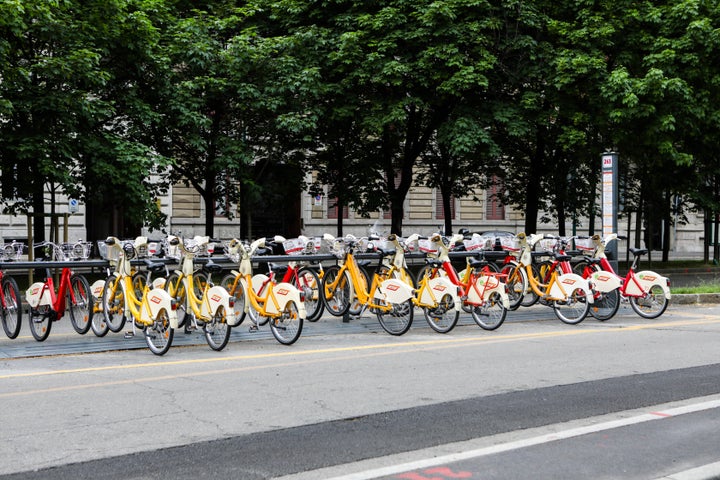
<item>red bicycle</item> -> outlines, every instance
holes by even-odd
[[[43,282],[34,282],[26,292],[26,299],[29,306],[29,324],[32,335],[38,341],[44,341],[49,335],[53,322],[58,320],[64,316],[66,309],[68,309],[72,325],[76,332],[84,335],[90,329],[93,312],[93,301],[88,282],[83,275],[75,274],[69,266],[62,267],[58,289],[56,292],[53,278],[48,267],[46,278]],[[49,247],[52,252],[52,258],[62,261],[70,260],[61,246],[50,242],[42,242],[34,247]],[[81,258],[85,251],[85,246],[79,242],[72,247],[70,255]]]
[[[19,334],[21,327],[21,319],[22,315],[20,291],[14,278],[6,275],[0,269],[0,314],[4,331],[10,339],[16,338]],[[3,248],[1,257],[3,261],[15,259],[18,248],[22,251],[22,244],[13,242],[13,244],[5,244]]]

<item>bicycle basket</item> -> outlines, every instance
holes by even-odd
[[[296,254],[304,253],[306,247],[309,239],[305,238],[296,238],[292,239],[289,239],[282,243],[285,253],[289,255]]]
[[[520,245],[518,239],[515,237],[500,237],[500,241],[502,249],[508,252],[513,253],[518,253],[520,250]]]
[[[65,258],[62,260],[85,260],[89,258],[92,248],[92,242],[79,241],[74,243],[63,243],[61,246],[62,253]]]
[[[585,253],[592,253],[595,249],[592,238],[585,238],[581,239],[577,238],[575,240],[575,249]]]
[[[24,249],[24,243],[15,242],[8,244],[2,244],[2,250],[0,250],[0,260],[5,261],[19,260],[23,253]]]
[[[492,246],[490,238],[475,234],[469,239],[464,239],[463,243],[467,251],[475,251],[480,250],[491,249]]]
[[[438,253],[438,249],[433,242],[428,239],[423,239],[418,241],[419,250],[424,253],[433,255]]]
[[[551,251],[554,250],[558,242],[558,239],[554,238],[546,238],[539,240],[538,244],[541,250],[547,251]]]

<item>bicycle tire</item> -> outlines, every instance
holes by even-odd
[[[232,327],[227,324],[224,307],[220,305],[210,320],[210,321],[203,323],[203,331],[207,342],[211,349],[218,351],[224,350],[229,341]]]
[[[120,278],[111,274],[106,281],[103,289],[102,298],[103,315],[107,328],[114,333],[120,332],[123,328],[126,322],[125,301],[125,292]]]
[[[182,282],[181,276],[177,273],[172,273],[167,278],[165,284],[165,289],[176,302],[177,306],[178,327],[184,327],[186,322],[186,318],[188,315],[188,300],[184,282]]]
[[[70,279],[70,288],[72,291],[72,296],[70,291],[67,292],[66,304],[69,311],[71,323],[76,332],[80,334],[85,334],[90,330],[93,314],[93,298],[90,289],[89,283],[83,275],[73,275]]]
[[[402,335],[408,331],[412,325],[414,310],[412,298],[400,303],[390,303],[390,310],[385,312],[380,309],[376,309],[376,314],[381,327],[388,333],[395,336]],[[377,300],[377,303],[382,304],[386,302]]]
[[[600,321],[606,321],[612,318],[616,314],[619,309],[620,303],[620,294],[617,288],[609,292],[594,292],[594,300],[589,309],[589,314]]]
[[[528,278],[528,284],[521,300],[520,305],[524,307],[529,307],[537,303],[540,298],[536,292],[530,287],[530,282]],[[533,277],[537,283],[544,283],[540,271],[538,264],[532,264],[530,268]]]
[[[35,340],[41,342],[47,339],[51,330],[53,322],[51,316],[51,310],[49,305],[41,305],[36,308],[30,307],[28,312],[29,322],[31,333]]]
[[[291,345],[297,341],[301,334],[303,326],[303,319],[300,317],[298,307],[293,300],[287,302],[282,313],[279,317],[272,319],[270,323],[271,332],[278,342],[284,345]]]
[[[573,272],[586,279],[590,277],[592,270],[587,270],[591,265],[587,260],[581,260],[574,264],[572,268]]]
[[[553,301],[553,310],[557,317],[564,323],[572,325],[578,324],[584,320],[588,314],[589,310],[589,304],[587,301],[586,293],[583,288],[577,287],[570,291],[567,300],[563,302]]]
[[[454,308],[454,301],[452,295],[446,293],[438,300],[438,305],[433,308],[427,307],[422,309],[426,320],[430,327],[435,331],[439,333],[449,333],[456,325],[459,318],[460,312]]]
[[[302,267],[297,271],[296,282],[296,287],[300,290],[303,295],[304,303],[306,311],[306,320],[310,322],[315,322],[322,316],[325,306],[320,296],[321,286],[321,281],[319,276],[316,271],[311,268],[306,267]]]
[[[527,276],[525,270],[516,262],[510,262],[501,269],[501,274],[505,275],[505,282],[507,287],[509,303],[509,310],[513,311],[519,308],[520,304],[528,286]]]
[[[17,338],[21,329],[22,313],[22,308],[21,295],[16,280],[8,276],[4,276],[2,282],[2,289],[4,300],[2,307],[2,321],[3,329],[8,338],[13,339]]]
[[[333,288],[333,285],[338,277],[340,271],[340,267],[335,265],[326,268],[322,281],[322,296],[327,312],[334,316],[343,316],[348,310],[350,306],[350,300],[352,296],[352,284],[349,276],[346,271]]]
[[[549,284],[552,274],[552,267],[554,262],[549,260],[545,260],[536,266],[538,275],[537,278],[541,284]],[[550,302],[544,298],[538,296],[537,301],[541,304],[546,306],[550,306]],[[558,270],[558,275],[562,275],[562,271]]]
[[[244,287],[238,275],[232,274],[227,274],[221,279],[220,286],[223,288],[234,298],[234,304],[233,309],[235,317],[235,323],[233,326],[239,326],[244,321],[246,313],[245,312],[245,304],[247,300]]]
[[[484,303],[485,304],[474,307],[471,312],[471,315],[476,324],[485,330],[491,331],[500,327],[505,321],[507,314],[507,310],[503,305],[501,295],[496,291],[492,291]]]
[[[170,325],[169,317],[165,309],[161,309],[158,313],[153,323],[145,328],[144,332],[147,345],[153,354],[160,356],[164,355],[168,351],[172,344],[174,334],[174,330]]]
[[[650,287],[645,296],[635,297],[637,296],[630,297],[630,306],[638,315],[646,319],[654,319],[662,315],[667,308],[669,302],[665,296],[664,291],[659,284],[655,284]]]

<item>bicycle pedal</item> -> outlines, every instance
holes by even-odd
[[[124,338],[127,339],[133,338],[135,335],[132,331],[128,331],[124,333]]]

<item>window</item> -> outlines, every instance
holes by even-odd
[[[338,219],[338,211],[337,196],[332,198],[328,198],[327,217],[329,219]],[[342,213],[342,218],[346,220],[349,216],[349,210],[348,206],[344,206]]]
[[[499,197],[503,187],[501,179],[497,176],[493,176],[492,181],[492,185],[486,191],[486,210],[485,212],[487,220],[505,220],[505,210],[500,198]]]
[[[435,209],[436,219],[444,220],[446,218],[443,206],[443,201],[441,192],[439,188],[437,188],[435,197],[436,207]],[[451,196],[450,201],[450,219],[456,219],[456,200],[454,196]]]

